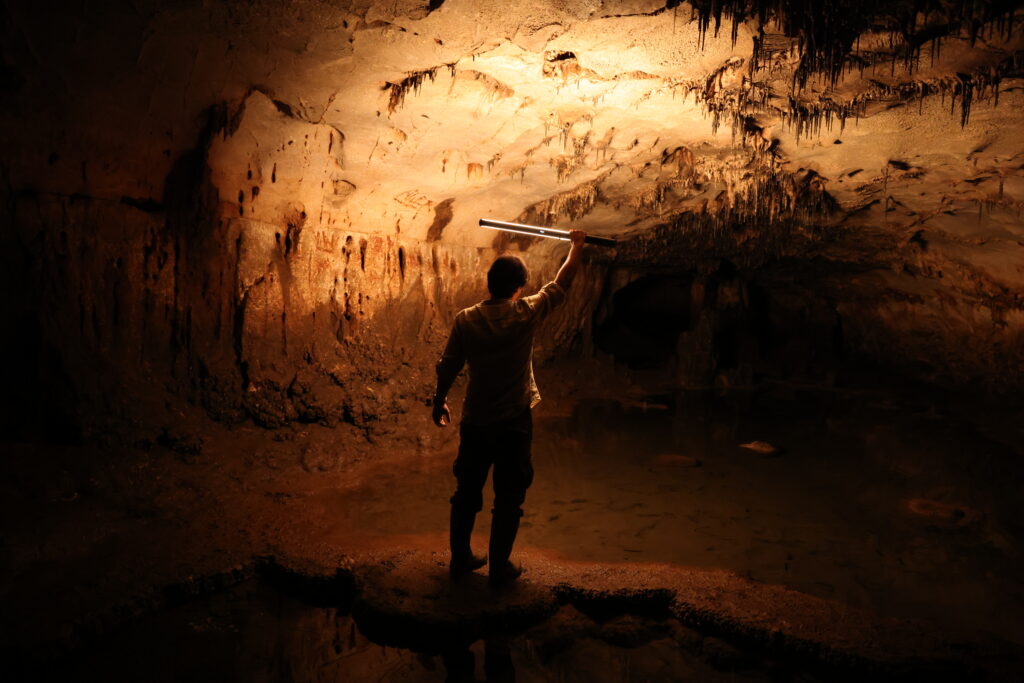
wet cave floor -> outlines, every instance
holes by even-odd
[[[1021,560],[1024,505],[1018,499],[1024,465],[1020,442],[1009,441],[1014,430],[985,433],[985,425],[939,413],[925,397],[910,402],[877,395],[823,396],[814,392],[778,388],[758,395],[737,391],[721,397],[705,392],[655,395],[627,401],[581,400],[559,415],[538,406],[535,422],[534,454],[535,480],[528,494],[518,544],[554,551],[577,562],[653,562],[729,570],[757,582],[779,585],[892,617],[925,618],[1024,642],[1024,585]],[[381,469],[368,487],[354,494],[324,491],[317,495],[329,514],[354,527],[378,534],[444,532],[453,482],[449,459],[429,460],[415,471]],[[486,551],[490,490],[473,536],[477,551]],[[775,450],[740,447],[758,441]]]
[[[1024,408],[1004,401],[948,398],[927,392],[766,384],[754,391],[690,392],[580,390],[551,371],[548,383],[559,386],[535,411],[534,477],[516,550],[527,570],[519,584],[496,594],[479,574],[453,584],[447,574],[447,517],[457,430],[436,430],[423,415],[408,415],[401,435],[356,449],[343,445],[338,431],[309,425],[267,431],[244,426],[207,439],[201,455],[135,451],[110,472],[83,473],[80,453],[67,451],[35,479],[90,479],[90,486],[36,484],[30,475],[6,482],[5,637],[21,646],[20,671],[89,680],[474,680],[507,680],[513,669],[517,680],[920,680],[1015,679],[1024,669],[1023,502],[1021,498]],[[484,551],[489,520],[489,488],[473,542]],[[43,462],[35,449],[21,450],[22,462]]]

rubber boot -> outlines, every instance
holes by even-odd
[[[451,551],[450,570],[451,574],[455,575],[467,573],[483,567],[487,562],[486,556],[481,557],[473,554],[471,547],[471,536],[475,520],[476,512],[471,509],[467,510],[452,504],[450,520],[450,545]]]
[[[514,564],[509,560],[519,527],[521,515],[520,510],[510,511],[492,511],[492,519],[489,548],[490,566],[489,577],[492,584],[499,584],[516,579],[522,572],[521,566]]]

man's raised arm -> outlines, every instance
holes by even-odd
[[[557,274],[554,281],[566,291],[570,288],[578,270],[581,260],[584,241],[586,237],[586,232],[579,230],[570,230],[569,237],[571,246],[568,254]]]

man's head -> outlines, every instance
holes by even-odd
[[[522,287],[526,284],[528,277],[528,270],[525,264],[518,256],[501,256],[495,260],[488,272],[487,278],[488,288],[492,297],[496,299],[511,298]]]

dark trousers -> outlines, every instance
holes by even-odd
[[[532,412],[527,408],[520,416],[498,423],[480,426],[463,422],[460,427],[460,446],[453,469],[457,482],[457,488],[450,501],[453,506],[478,513],[483,508],[483,489],[492,465],[494,469],[493,482],[495,496],[493,512],[522,516],[522,505],[534,474],[531,459],[532,429]]]
[[[494,505],[492,511],[490,550],[491,566],[495,567],[508,561],[518,528],[526,493],[533,480],[533,469],[531,460],[532,416],[530,409],[526,409],[522,414],[512,419],[489,425],[475,425],[463,422],[460,428],[460,447],[453,469],[457,483],[455,492],[450,501],[452,505],[452,519],[451,536],[453,557],[468,557],[470,553],[469,542],[475,516],[483,507],[483,489],[493,466]]]

